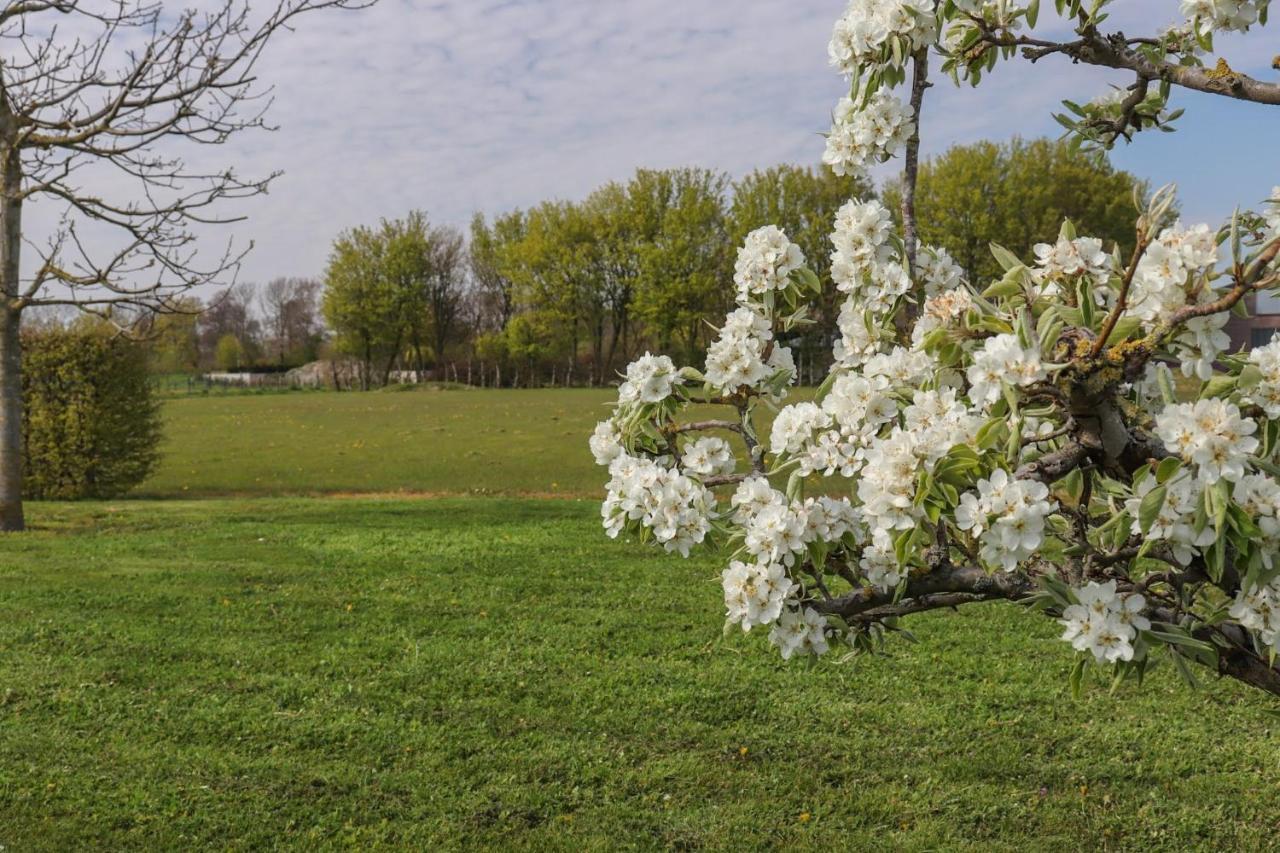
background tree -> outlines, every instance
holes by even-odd
[[[398,350],[404,331],[404,293],[398,293],[386,273],[386,229],[379,231],[363,226],[344,231],[333,244],[325,275],[325,287],[322,309],[326,322],[336,335],[339,349],[355,354],[361,361],[361,388],[369,390],[375,358]]]
[[[23,530],[21,314],[33,306],[68,305],[105,315],[111,305],[163,309],[190,288],[219,281],[240,262],[241,252],[230,247],[210,260],[196,254],[191,223],[228,222],[220,202],[262,194],[272,178],[243,178],[231,169],[188,168],[173,152],[178,141],[218,145],[240,131],[263,126],[264,93],[256,87],[254,67],[271,37],[309,10],[346,5],[346,0],[283,0],[260,19],[232,0],[207,10],[165,14],[163,6],[143,0],[101,4],[64,0],[5,0],[0,6],[0,251],[0,531]],[[23,231],[23,207],[38,200],[62,211],[57,225],[42,243]],[[115,172],[133,187],[117,197],[84,182]],[[24,265],[20,252],[25,245],[35,257]]]
[[[722,173],[696,168],[659,171],[640,170],[627,186],[638,236],[640,274],[635,293],[635,311],[646,323],[660,348],[668,352],[675,346],[693,358],[710,331],[706,321],[722,312],[731,300],[731,288],[727,286],[732,265],[732,251],[727,239],[726,198],[730,180]]]
[[[156,373],[192,373],[201,367],[201,352],[199,332],[199,323],[202,304],[197,297],[186,297],[174,300],[173,311],[164,313],[150,312],[139,319],[138,330],[142,339],[146,342],[152,371]]]
[[[465,238],[457,229],[447,226],[438,226],[428,231],[428,264],[425,278],[422,284],[425,312],[432,338],[432,354],[437,364],[443,363],[449,343],[457,333],[467,282],[467,256]]]
[[[468,256],[472,281],[477,295],[478,307],[476,314],[478,328],[482,331],[502,331],[517,310],[517,299],[514,284],[504,265],[508,247],[522,239],[525,231],[525,217],[521,211],[513,211],[494,218],[492,226],[488,225],[482,213],[476,213],[471,223]]]
[[[281,277],[272,280],[263,287],[259,295],[259,302],[266,339],[265,343],[279,366],[284,367],[291,358],[300,364],[314,359],[320,339],[322,326],[320,319],[318,301],[322,284],[311,278]]]
[[[1123,255],[1132,249],[1137,214],[1133,192],[1146,193],[1146,184],[1126,172],[1113,169],[1104,153],[1084,150],[1066,140],[1037,139],[1029,141],[1016,138],[1008,143],[983,142],[952,147],[945,153],[920,164],[915,206],[921,243],[945,247],[974,283],[1004,274],[988,248],[993,241],[1021,256],[1028,256],[1036,243],[1053,242],[1064,219],[1070,219],[1079,231],[1103,239],[1106,245],[1121,244]],[[885,188],[886,206],[895,211],[901,208],[901,181],[896,181]]]
[[[261,329],[260,324],[254,313],[254,305],[256,298],[256,287],[250,283],[238,283],[225,289],[206,305],[199,315],[197,323],[197,335],[202,364],[206,366],[218,364],[217,352],[222,340],[232,336],[239,344],[242,357],[246,362],[257,357],[257,345]]]

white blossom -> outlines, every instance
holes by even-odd
[[[770,633],[770,642],[778,647],[784,660],[788,660],[797,653],[815,655],[824,654],[829,648],[826,636],[826,622],[824,617],[813,608],[785,609],[774,625]]]
[[[1255,633],[1263,646],[1273,654],[1280,654],[1280,578],[1276,578],[1266,584],[1252,586],[1247,590],[1240,590],[1228,612],[1230,617],[1238,621],[1242,627]]]
[[[1274,340],[1265,346],[1252,348],[1248,355],[1248,362],[1256,367],[1261,375],[1260,381],[1243,395],[1245,401],[1261,407],[1268,418],[1273,419],[1280,417],[1280,340]]]
[[[815,403],[803,402],[785,407],[778,412],[772,427],[770,439],[771,450],[775,455],[794,454],[800,451],[810,440],[814,432],[828,428],[832,422],[829,415]]]
[[[636,522],[652,532],[657,542],[669,552],[677,552],[686,557],[693,546],[702,542],[710,528],[710,518],[714,510],[715,496],[696,481],[652,460],[633,457],[623,454],[610,463],[611,478],[602,511],[606,534],[615,538],[629,522]]]
[[[1041,243],[1033,246],[1037,261],[1036,277],[1043,282],[1057,282],[1065,279],[1090,278],[1098,285],[1106,285],[1111,273],[1110,258],[1103,249],[1102,240],[1091,237],[1081,237],[1073,239],[1062,237],[1055,244]],[[1060,292],[1056,285],[1041,292],[1047,296]]]
[[[681,460],[681,467],[684,471],[701,476],[713,476],[731,473],[737,464],[729,443],[720,437],[712,436],[704,436],[687,445]]]
[[[1181,13],[1188,22],[1195,22],[1200,33],[1208,34],[1216,30],[1231,31],[1245,31],[1258,21],[1260,12],[1258,3],[1253,0],[1181,0]]]
[[[621,443],[621,435],[612,420],[606,420],[597,424],[589,441],[589,447],[597,464],[601,466],[607,466],[625,452]]]
[[[987,339],[982,348],[973,354],[972,364],[968,369],[966,375],[970,385],[969,396],[974,405],[989,406],[1000,399],[1002,382],[1014,386],[1027,386],[1046,377],[1038,352],[1023,348],[1015,335],[1006,333]]]
[[[676,369],[671,359],[664,355],[653,355],[647,352],[628,366],[624,382],[619,386],[619,402],[625,404],[637,402],[645,404],[661,403],[671,395],[676,374]]]
[[[769,292],[785,289],[789,275],[804,265],[804,255],[800,248],[789,240],[783,231],[775,226],[769,225],[757,229],[748,234],[737,256],[734,279],[738,292],[738,301],[743,302],[751,301]]]
[[[1242,416],[1237,406],[1221,399],[1203,399],[1193,403],[1174,404],[1166,407],[1155,419],[1156,433],[1168,450],[1196,466],[1201,479],[1210,484],[1222,479],[1235,482],[1245,475],[1248,467],[1248,457],[1258,446],[1258,440],[1253,437],[1258,425],[1251,419]]]
[[[910,109],[901,99],[882,91],[873,95],[864,106],[845,96],[837,104],[822,160],[837,175],[864,175],[869,166],[886,161],[905,145],[916,127]]]
[[[831,64],[847,76],[855,74],[862,65],[879,63],[890,39],[896,36],[905,41],[907,55],[937,40],[937,23],[934,0],[850,0],[847,10],[836,22],[828,49]]]
[[[729,314],[717,338],[708,349],[705,375],[707,382],[722,393],[732,393],[743,386],[757,387],[774,372],[766,362],[764,353],[773,336],[768,319],[748,307],[740,307]]]
[[[744,632],[756,626],[768,625],[776,621],[781,614],[785,603],[797,589],[797,585],[788,576],[784,567],[775,563],[746,563],[733,560],[721,575],[727,619],[731,624],[739,624]]]
[[[785,495],[773,488],[766,477],[757,475],[749,477],[740,483],[731,498],[732,518],[735,523],[744,527],[749,519],[765,507],[775,503],[785,505],[786,501]]]
[[[919,249],[916,264],[917,275],[923,280],[926,297],[933,297],[939,294],[955,291],[962,283],[963,271],[944,247],[924,246]]]
[[[1037,481],[1013,479],[1002,469],[996,469],[988,479],[979,479],[975,491],[965,492],[954,514],[958,529],[970,531],[980,544],[980,556],[985,563],[999,567],[1008,572],[1014,571],[1019,563],[1032,555],[1043,544],[1045,520],[1055,509],[1055,504],[1048,499],[1048,487]]]
[[[1198,505],[1204,484],[1185,469],[1165,482],[1165,498],[1145,535],[1139,519],[1142,501],[1157,485],[1156,478],[1149,476],[1143,479],[1135,490],[1135,496],[1126,501],[1126,510],[1132,519],[1131,532],[1137,535],[1144,535],[1151,540],[1167,542],[1174,557],[1181,565],[1186,565],[1206,547],[1216,541],[1216,533],[1211,525],[1203,526],[1198,532],[1195,523]]]
[[[1090,581],[1085,587],[1073,590],[1077,603],[1066,607],[1060,622],[1065,628],[1062,639],[1070,642],[1077,651],[1090,651],[1098,662],[1130,661],[1135,655],[1133,644],[1138,631],[1150,629],[1150,622],[1142,613],[1146,606],[1144,596],[1136,593],[1117,595],[1115,580],[1102,583]]]

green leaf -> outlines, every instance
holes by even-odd
[[[1138,517],[1140,528],[1144,535],[1148,532],[1163,506],[1166,498],[1167,490],[1166,485],[1158,485],[1145,495],[1140,502]]]
[[[991,251],[997,262],[1001,264],[1002,268],[1008,271],[1021,265],[1019,259],[1010,251],[997,243],[993,242],[989,244]]]

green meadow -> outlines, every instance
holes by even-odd
[[[716,554],[684,561],[602,535],[593,498],[603,480],[584,447],[607,394],[564,390],[252,395],[169,400],[167,461],[135,500],[30,506],[32,533],[0,540],[0,846],[7,850],[130,849],[409,849],[1262,850],[1280,847],[1280,722],[1268,697],[1210,678],[1195,692],[1159,668],[1142,689],[1091,683],[1076,701],[1065,686],[1072,655],[1052,622],[1010,606],[980,606],[913,619],[917,643],[894,641],[882,657],[784,664],[759,635],[723,634]]]

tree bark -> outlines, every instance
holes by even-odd
[[[0,532],[17,532],[25,529],[22,495],[22,413],[20,322],[21,318],[20,294],[21,202],[21,166],[16,149],[10,148],[0,164]]]
[[[912,59],[913,71],[912,88],[910,102],[914,128],[906,143],[904,157],[903,188],[901,203],[906,269],[909,275],[914,276],[918,241],[915,201],[918,172],[921,115],[924,92],[928,85],[928,49],[924,48],[917,52]]]

